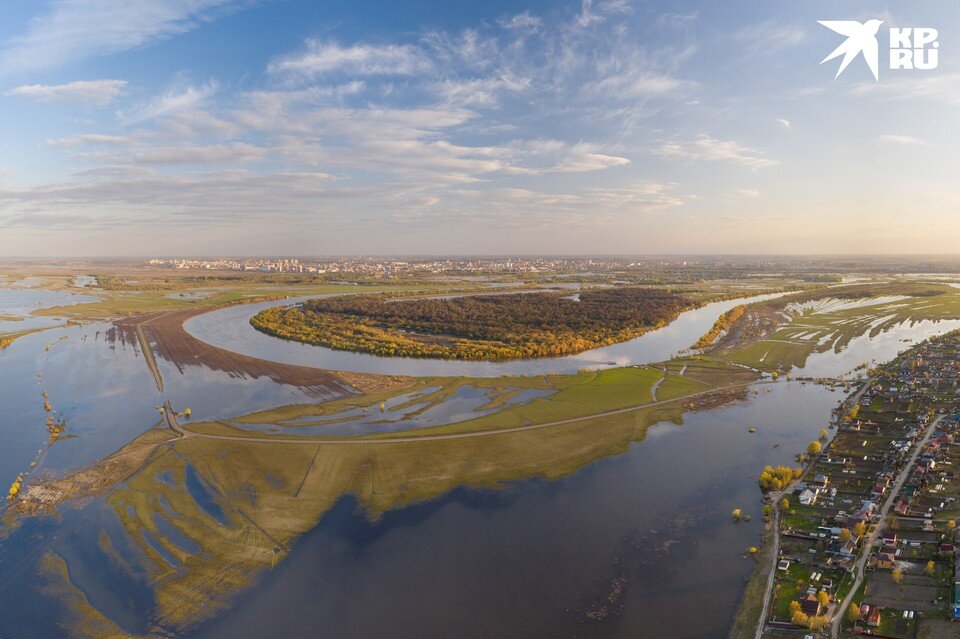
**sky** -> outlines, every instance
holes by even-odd
[[[953,0],[893,4],[861,1],[555,0],[551,1],[401,0],[37,0],[0,4],[0,256],[387,255],[414,254],[674,254],[957,253],[960,151],[960,15]],[[819,63],[846,38],[817,21],[881,19],[879,82],[860,57],[835,79],[840,59]],[[888,27],[938,28],[939,67],[931,70],[888,69]]]

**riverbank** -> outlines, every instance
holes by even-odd
[[[124,339],[140,342],[151,371],[157,379],[158,386],[162,391],[163,385],[156,363],[150,364],[154,356],[171,363],[182,375],[185,367],[200,366],[234,375],[256,377],[266,376],[278,383],[307,389],[309,394],[319,400],[328,400],[358,392],[334,373],[316,368],[290,365],[241,355],[201,342],[183,330],[183,323],[196,315],[210,311],[206,308],[152,314],[114,321]],[[384,381],[372,379],[367,383],[354,377],[353,381],[363,388],[375,388]]]
[[[915,635],[913,616],[898,616],[900,610],[928,612],[946,609],[930,601],[938,586],[936,563],[941,560],[944,539],[951,554],[953,548],[946,519],[940,525],[946,534],[939,534],[933,518],[944,507],[952,515],[949,483],[954,475],[937,465],[941,450],[951,451],[958,430],[955,424],[958,337],[955,332],[920,344],[870,372],[872,376],[835,411],[831,426],[838,430],[828,443],[812,442],[807,450],[814,457],[796,487],[771,497],[784,502],[778,528],[782,566],[766,565],[766,575],[759,568],[754,572],[731,637],[748,637],[748,618],[757,614],[755,636],[759,638],[767,626],[827,630],[836,638],[842,625],[861,622],[873,627],[882,625],[882,635],[906,639]],[[895,591],[904,570],[913,570],[911,602],[901,602]],[[759,594],[761,603],[770,600],[770,612],[753,611]],[[923,522],[902,524],[899,518],[913,516],[913,522]],[[897,537],[904,536],[903,549],[898,548]],[[877,550],[881,532],[886,540]],[[910,509],[913,501],[918,503],[916,513]],[[865,578],[872,588],[861,588]]]
[[[392,357],[495,361],[566,356],[633,339],[671,323],[682,313],[705,304],[666,290],[636,287],[618,287],[586,290],[573,299],[565,292],[530,292],[520,295],[459,296],[436,299],[393,300],[375,296],[334,297],[307,301],[295,307],[265,309],[249,320],[255,328],[272,336],[338,350]]]
[[[152,423],[158,416],[153,406],[168,400],[180,411],[189,404],[199,424],[180,419],[184,437],[160,427],[135,443],[155,450],[134,469],[115,458],[93,474],[76,478],[74,498],[51,503],[74,530],[89,531],[94,543],[83,546],[48,519],[26,521],[25,531],[49,524],[49,542],[65,559],[77,589],[108,616],[157,620],[161,630],[183,635],[216,614],[228,619],[219,636],[252,636],[257,617],[302,619],[294,602],[311,611],[308,622],[349,633],[424,635],[437,621],[421,627],[410,601],[436,601],[453,626],[464,628],[481,597],[494,634],[514,636],[592,634],[612,628],[633,636],[722,637],[751,564],[740,557],[762,531],[755,505],[752,522],[731,523],[729,509],[755,504],[758,463],[784,464],[825,424],[836,401],[829,388],[787,380],[756,385],[757,371],[702,356],[564,375],[489,377],[393,377],[364,396],[342,396],[325,403],[302,397],[295,370],[257,369],[263,384],[250,384],[249,362],[183,337],[182,321],[171,315],[167,329],[142,326],[166,381],[164,396],[154,401],[155,386],[127,330],[102,325],[64,343],[92,346],[76,353],[105,356],[89,373],[55,350],[45,378],[95,379],[119,368],[115,351],[126,350],[129,370],[146,379],[120,401],[147,398],[147,413],[121,416],[106,398],[118,396],[116,382],[59,396],[63,406],[99,404],[95,414],[112,432],[120,422]],[[104,598],[100,575],[148,575],[151,593],[143,605]],[[603,601],[616,588],[618,605],[606,622],[576,628],[565,613],[586,601]],[[367,432],[359,436],[325,434],[354,420],[374,429],[401,422],[415,426],[398,432]],[[238,415],[223,412],[274,383],[284,388]],[[4,548],[3,571],[20,558],[16,548],[39,548],[42,541],[25,533],[20,546]],[[14,346],[18,371],[31,378],[37,371],[33,353]],[[375,627],[362,602],[378,601],[384,626]],[[216,377],[223,383],[191,394],[191,386]],[[664,522],[691,521],[688,532],[677,533]],[[288,588],[277,600],[269,597],[281,577]],[[325,562],[312,562],[306,548],[328,553]],[[620,580],[622,562],[630,562],[628,582]],[[357,388],[347,375],[322,371]],[[295,429],[314,429],[316,436],[293,435]],[[741,616],[755,608],[744,595]],[[34,393],[32,378],[17,393]],[[289,576],[299,566],[309,567],[307,575]],[[724,388],[732,375],[743,386]],[[94,571],[98,557],[108,569]],[[221,427],[230,437],[211,436]]]
[[[728,639],[755,639],[768,589],[768,576],[773,569],[777,560],[774,541],[776,522],[772,517],[765,525],[757,553],[753,557],[755,561],[755,566],[747,581],[742,594],[728,635]]]

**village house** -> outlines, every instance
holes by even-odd
[[[815,594],[808,594],[805,599],[801,602],[801,610],[806,614],[812,616],[819,616],[822,608],[822,606]]]
[[[813,487],[814,488],[807,487],[799,495],[798,500],[803,505],[811,505],[815,504],[819,495],[819,488]]]
[[[861,615],[867,626],[876,627],[880,625],[880,614],[881,614],[879,606],[865,604],[861,608]]]
[[[879,552],[874,559],[874,567],[881,569],[892,569],[896,567],[896,559],[894,554],[889,552]]]

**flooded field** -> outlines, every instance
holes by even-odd
[[[64,324],[65,320],[61,318],[42,316],[31,316],[32,312],[39,309],[60,306],[80,304],[97,301],[95,297],[60,291],[36,290],[30,287],[12,289],[0,289],[0,335],[34,329],[51,327]]]
[[[439,386],[399,395],[386,401],[378,408],[358,407],[327,415],[321,419],[315,416],[307,416],[281,421],[276,424],[263,424],[226,420],[230,425],[244,430],[299,435],[361,435],[401,431],[438,425],[456,423],[489,414],[508,406],[522,405],[541,397],[548,397],[554,391],[531,389],[507,389],[505,400],[494,403],[495,395],[488,390],[468,385],[457,387],[452,396],[433,401],[430,395],[439,391]]]
[[[0,368],[3,372],[3,382],[0,386],[0,402],[4,407],[0,425],[5,443],[0,448],[0,481],[7,487],[19,472],[29,469],[31,461],[40,461],[36,470],[53,472],[79,467],[110,454],[161,420],[157,407],[167,397],[174,397],[180,406],[190,407],[197,418],[217,419],[274,406],[310,401],[315,397],[310,388],[276,382],[267,375],[256,377],[199,365],[187,365],[158,356],[158,364],[166,383],[165,394],[159,393],[136,340],[111,323],[94,323],[25,335],[0,352]],[[45,450],[47,440],[45,400],[50,403],[53,413],[65,421],[66,428],[60,440]]]
[[[788,463],[828,421],[843,393],[801,381],[757,384],[729,404],[685,413],[665,413],[648,429],[628,415],[593,420],[582,427],[593,447],[587,455],[565,444],[552,429],[516,434],[507,450],[500,435],[420,448],[402,443],[377,450],[300,445],[241,444],[196,437],[172,447],[157,407],[166,400],[191,409],[193,420],[225,420],[235,428],[302,434],[362,435],[451,423],[542,397],[549,391],[505,387],[498,393],[467,382],[441,397],[428,385],[367,407],[350,407],[270,425],[232,420],[249,412],[316,400],[327,376],[260,362],[255,375],[241,371],[250,361],[209,352],[193,342],[166,343],[164,330],[147,331],[165,386],[159,391],[130,326],[96,323],[27,335],[0,352],[2,421],[0,480],[10,483],[19,472],[60,473],[101,459],[142,435],[161,443],[133,473],[120,468],[108,490],[59,509],[56,516],[23,517],[0,533],[0,637],[155,635],[194,637],[331,636],[665,636],[694,639],[724,636],[753,563],[744,553],[759,540],[761,503],[755,476],[765,464]],[[852,339],[840,353],[813,353],[796,375],[849,376],[866,360],[885,361],[924,337],[954,328],[954,322],[904,324]],[[643,357],[680,350],[713,322],[722,305],[706,315],[687,315],[642,348]],[[66,426],[53,444],[44,422],[51,413]],[[753,521],[731,522],[731,508],[742,508]],[[256,308],[239,307],[237,330]],[[429,615],[418,602],[433,600]]]
[[[515,636],[542,637],[598,635],[703,638],[724,637],[752,562],[743,558],[746,548],[759,540],[760,503],[755,476],[764,464],[788,463],[824,423],[842,395],[815,386],[792,383],[772,387],[743,403],[687,416],[683,425],[660,423],[623,455],[608,457],[558,481],[534,479],[511,482],[498,490],[461,488],[435,500],[386,513],[379,521],[370,522],[351,497],[345,495],[314,529],[296,542],[291,556],[225,614],[197,631],[195,637],[256,637],[272,632],[290,636]],[[729,511],[736,506],[753,515],[753,523],[731,523]],[[622,593],[593,621],[608,597],[622,586]],[[418,602],[435,601],[428,613]],[[757,425],[758,433],[748,434],[747,425]]]

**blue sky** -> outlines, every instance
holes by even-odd
[[[3,4],[0,19],[0,255],[475,254],[559,254],[957,252],[957,108],[960,104],[959,14],[948,0],[921,3],[833,2],[581,0],[545,2],[220,0],[49,0]],[[876,83],[861,59],[834,80],[839,60],[818,64],[843,39],[816,21],[881,19],[881,79]],[[928,71],[886,70],[886,29],[891,26],[927,26],[939,29],[940,68]]]

